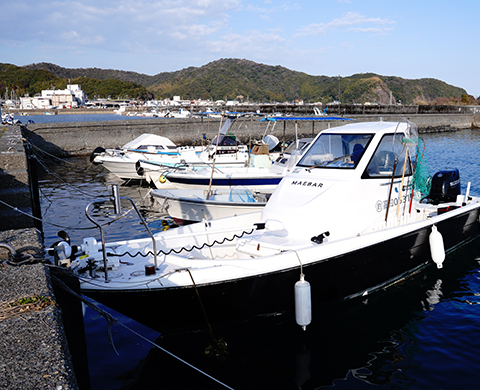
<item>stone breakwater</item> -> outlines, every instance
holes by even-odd
[[[145,132],[164,136],[170,139],[178,145],[201,145],[206,143],[208,139],[213,139],[218,132],[221,123],[220,119],[206,118],[178,119],[156,119],[133,120],[125,119],[113,121],[97,122],[51,123],[26,124],[24,134],[33,144],[42,149],[57,156],[80,155],[89,155],[96,147],[111,148],[119,147],[134,139]],[[406,118],[417,124],[420,132],[426,129],[446,127],[445,130],[471,128],[477,123],[473,114],[426,114],[416,115],[412,114],[407,116],[397,115],[370,116],[366,115],[351,116],[347,118],[359,121],[377,121],[381,118],[385,121],[401,121]],[[290,140],[294,138],[296,133],[301,137],[312,137],[322,130],[344,124],[344,121],[299,121],[296,129],[294,121],[278,121],[273,132],[280,140]],[[262,139],[266,131],[267,123],[262,121],[258,118],[241,118],[234,123],[231,130],[240,141],[246,144],[254,140]],[[271,124],[268,133],[273,126]]]
[[[42,261],[44,255],[42,238],[37,221],[27,215],[35,215],[34,210],[37,206],[32,180],[35,176],[29,163],[19,126],[1,126],[0,132],[0,235],[0,389],[77,389],[78,385],[67,339],[61,310],[51,282],[50,271]]]

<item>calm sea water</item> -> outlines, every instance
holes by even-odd
[[[136,334],[119,325],[113,327],[113,337],[119,356],[108,343],[106,321],[88,308],[85,315],[86,334],[92,389],[185,389],[219,389],[228,387],[236,389],[316,389],[321,388],[354,389],[380,388],[385,389],[471,389],[480,387],[480,243],[479,239],[447,256],[443,270],[432,266],[407,281],[372,295],[366,300],[356,300],[315,311],[312,323],[304,333],[290,317],[279,316],[214,327],[213,335],[228,342],[228,354],[217,357],[205,354],[206,347],[212,342],[207,331],[162,335],[116,313],[120,322],[135,330]],[[85,205],[99,197],[110,197],[110,185],[123,183],[100,167],[90,165],[88,158],[74,158],[61,162],[44,157],[44,163],[49,172],[40,175],[45,242],[47,247],[57,240],[56,232],[62,228],[70,233],[73,242],[79,242],[85,235],[100,236],[96,230],[82,230],[93,226],[85,217]],[[472,194],[480,195],[480,175],[477,161],[480,142],[480,131],[463,130],[459,132],[424,135],[431,173],[453,167],[459,168],[463,193],[470,180]],[[164,228],[165,215],[151,211],[148,188],[137,186],[120,186],[120,195],[130,197],[136,201],[154,232]],[[126,219],[116,222],[107,233],[107,238],[131,238],[146,234],[134,215],[130,214]],[[148,339],[221,382],[216,382],[157,348],[142,337]],[[161,302],[152,302],[152,315],[164,315]]]

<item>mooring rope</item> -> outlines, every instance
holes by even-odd
[[[40,222],[53,226],[66,230],[88,230],[97,229],[97,226],[87,227],[68,227],[50,222],[45,220],[41,218],[36,217],[31,214],[21,210],[17,207],[11,205],[1,200],[0,199],[0,203],[12,209],[13,210]],[[111,221],[108,222],[100,226],[107,226],[118,220],[124,217],[134,209],[131,208],[121,215]]]
[[[94,198],[94,197],[98,197],[98,195],[93,195],[84,191],[83,191],[77,186],[67,182],[51,170],[49,168],[41,159],[37,158],[36,159],[37,161],[42,168],[50,175],[65,185],[75,188],[75,192],[77,192],[89,197]]]

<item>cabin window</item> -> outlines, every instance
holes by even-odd
[[[313,138],[303,138],[297,141],[293,141],[285,150],[285,154],[293,154],[294,150],[302,151],[312,142]]]
[[[235,137],[231,136],[221,135],[219,139],[218,146],[236,146],[237,144]],[[217,137],[215,137],[211,143],[213,146],[217,145]]]
[[[151,150],[149,149],[158,150],[162,150],[165,148],[161,145],[142,145],[137,148],[139,150]]]
[[[362,177],[365,178],[378,178],[392,177],[394,168],[395,167],[394,177],[402,177],[402,175],[408,176],[412,174],[412,169],[411,164],[410,153],[407,152],[408,148],[403,142],[404,136],[403,134],[390,134],[384,136],[379,144]]]
[[[302,158],[297,165],[299,166],[313,168],[341,168],[352,169],[356,167],[363,155],[369,143],[373,136],[372,134],[329,134],[321,134],[315,141]]]

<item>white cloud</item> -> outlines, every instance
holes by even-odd
[[[275,32],[267,33],[263,33],[259,31],[250,31],[246,34],[241,34],[233,33],[225,35],[221,40],[206,42],[205,50],[215,53],[225,53],[225,55],[233,54],[237,57],[242,57],[251,58],[261,53],[265,53],[275,51],[283,48],[286,42],[286,40]]]
[[[143,44],[158,45],[159,39],[176,38],[182,40],[187,37],[202,38],[207,35],[216,33],[221,28],[225,28],[230,12],[236,10],[241,0],[224,0],[220,2],[213,0],[140,0],[96,1],[92,0],[78,1],[61,1],[51,2],[44,0],[31,1],[19,0],[2,8],[2,13],[8,15],[13,20],[29,20],[19,28],[13,29],[2,22],[4,18],[0,15],[0,40],[37,40],[41,37],[51,42],[70,44],[73,39],[78,45],[111,47],[121,40],[135,41],[141,37]]]
[[[395,23],[386,19],[376,18],[370,18],[362,15],[356,12],[350,12],[340,18],[335,19],[327,23],[314,23],[304,26],[299,29],[299,33],[295,34],[295,37],[310,36],[324,34],[328,31],[341,29],[345,27],[356,25],[371,25],[382,26]],[[389,29],[382,27],[376,27],[377,31],[388,31]],[[358,27],[358,31],[363,31],[368,32],[369,27],[363,28]]]
[[[360,32],[376,34],[382,34],[388,31],[392,31],[394,29],[392,28],[380,28],[371,27],[367,28],[350,28],[345,31],[358,32]]]

